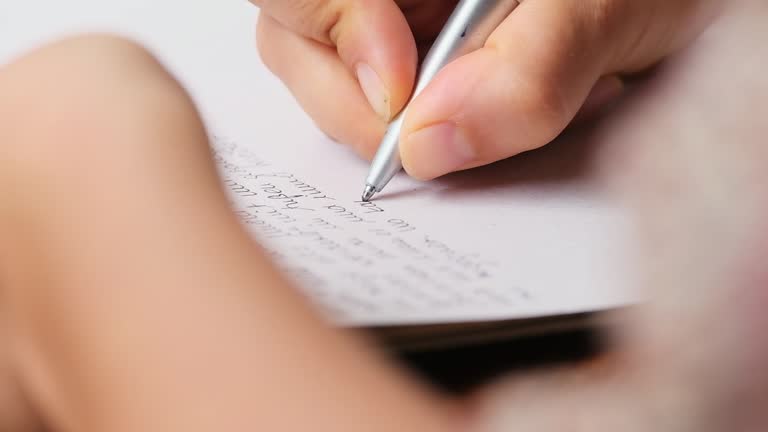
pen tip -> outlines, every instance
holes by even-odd
[[[370,185],[366,185],[366,187],[362,195],[362,201],[365,202],[369,202],[377,192],[376,188]]]

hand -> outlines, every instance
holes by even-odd
[[[420,385],[357,337],[327,327],[254,245],[233,216],[216,175],[205,131],[189,97],[147,52],[123,41],[99,38],[72,40],[42,49],[0,70],[0,167],[0,375],[0,430],[155,431],[272,430],[465,432],[466,409]],[[651,270],[642,284],[651,287],[654,301],[628,315],[614,356],[601,367],[517,380],[480,396],[478,431],[574,431],[597,430],[681,432],[766,431],[768,341],[765,337],[768,273],[763,259],[768,248],[768,181],[765,113],[768,109],[767,58],[757,54],[768,34],[765,0],[742,0],[748,6],[663,73],[590,138],[628,146],[606,158],[625,183],[619,190],[636,211]]]
[[[641,2],[633,0],[525,0],[492,35],[483,49],[465,56],[448,66],[411,105],[401,138],[401,154],[405,169],[415,178],[430,179],[450,172],[484,165],[546,144],[556,137],[586,104],[588,109],[619,94],[623,88],[619,76],[643,70],[692,39],[705,26],[717,3],[711,0],[653,0]],[[251,0],[262,9],[258,29],[259,50],[266,65],[285,82],[306,111],[327,134],[354,147],[362,155],[370,158],[377,148],[387,121],[401,110],[411,94],[417,67],[417,55],[425,52],[457,2],[444,0],[341,0],[332,2],[315,0]]]

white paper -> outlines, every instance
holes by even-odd
[[[279,82],[259,62],[253,37],[257,10],[245,1],[207,2],[135,0],[131,2],[74,0],[66,1],[0,0],[0,61],[7,60],[44,41],[77,31],[109,31],[129,36],[148,46],[190,90],[212,133],[215,154],[236,209],[255,236],[328,316],[344,324],[366,325],[449,322],[520,318],[597,310],[626,303],[630,294],[621,288],[624,251],[622,239],[623,216],[601,192],[601,185],[582,162],[584,151],[570,142],[492,166],[428,183],[418,183],[401,174],[372,205],[359,202],[368,165],[339,144],[333,143],[318,131]]]

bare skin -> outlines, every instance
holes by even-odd
[[[643,70],[689,43],[702,29],[723,3],[710,0],[526,0],[499,25],[482,48],[466,55],[447,66],[409,106],[401,135],[400,152],[405,169],[415,178],[430,179],[452,172],[488,164],[549,143],[586,107],[615,99],[623,91],[622,77]],[[400,112],[412,93],[417,67],[417,57],[423,56],[458,1],[452,0],[250,0],[261,8],[258,31],[259,50],[266,65],[287,85],[303,108],[327,134],[352,147],[365,157],[371,157],[380,142],[387,121]]]
[[[65,41],[32,54],[2,71],[2,115],[12,127],[0,132],[4,146],[0,183],[5,198],[2,209],[2,299],[7,367],[38,414],[57,431],[114,431],[301,430],[309,423],[317,430],[335,430],[339,417],[353,430],[451,430],[453,413],[450,404],[407,379],[356,337],[331,330],[316,316],[243,231],[219,187],[202,125],[188,97],[163,69],[139,47],[120,40],[100,37]],[[381,406],[397,407],[398,416],[382,416]]]
[[[231,214],[216,176],[202,125],[190,100],[170,76],[140,46],[101,35],[72,39],[41,49],[0,70],[0,271],[0,431],[212,431],[216,430],[343,431],[587,431],[600,430],[681,432],[766,430],[768,343],[765,338],[768,277],[762,260],[768,247],[768,206],[764,112],[768,112],[768,86],[759,71],[768,71],[768,58],[752,55],[768,34],[764,26],[768,8],[760,1],[744,1],[687,55],[677,60],[584,140],[625,143],[619,150],[602,155],[606,171],[637,216],[647,278],[637,282],[649,288],[653,301],[633,313],[616,317],[616,350],[600,362],[569,370],[511,379],[476,395],[471,402],[449,400],[397,367],[360,335],[335,330],[322,321],[273,267]]]

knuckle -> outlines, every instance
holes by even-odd
[[[338,27],[347,8],[353,6],[355,2],[304,0],[263,0],[265,10],[281,22],[290,28],[301,33],[305,36],[322,43],[332,45],[338,35]]]
[[[614,0],[592,0],[594,1],[582,3],[584,8],[583,12],[590,28],[599,29],[613,29],[624,23],[619,19],[625,12],[626,2],[621,2]]]
[[[669,13],[687,1],[670,2],[666,5],[648,7],[647,3],[619,0],[593,0],[585,3],[582,15],[591,41],[595,41],[605,48],[604,58],[608,60],[607,69],[631,69],[647,67],[648,63],[656,60],[655,55],[648,53],[648,47],[653,52],[665,52],[666,41],[679,31],[681,24],[679,19],[671,20],[665,17],[678,15]]]
[[[328,6],[315,11],[311,18],[306,20],[303,27],[307,29],[308,36],[315,40],[328,45],[336,45],[341,33],[342,24],[342,20],[344,16],[344,10],[337,6],[333,2]]]
[[[558,136],[571,120],[571,116],[560,84],[549,82],[545,80],[535,80],[527,85],[520,87],[515,97],[529,127],[529,141],[532,148],[536,148],[549,142]]]
[[[617,46],[622,44],[624,37],[630,29],[637,27],[650,8],[644,3],[622,0],[593,0],[579,3],[577,12],[580,24],[580,31],[586,34],[585,40],[589,43],[598,43],[603,46]]]

